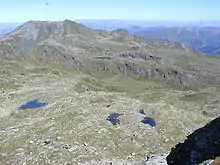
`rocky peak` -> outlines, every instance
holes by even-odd
[[[119,29],[111,31],[113,34],[119,34],[126,35],[130,35],[130,33],[126,30],[122,29]]]
[[[65,21],[56,22],[44,21],[30,21],[25,23],[3,37],[1,39],[1,43],[3,43],[7,45],[13,45],[16,49],[23,50],[31,50],[36,49],[39,44],[41,45],[49,42],[52,43],[60,43],[60,44],[64,43],[67,45],[72,44],[74,39],[74,42],[80,41],[79,38],[80,36],[80,39],[85,38],[89,40],[90,39],[94,39],[95,35],[93,30],[86,27],[85,26],[69,20],[65,20]],[[71,42],[69,42],[69,38],[72,38]]]
[[[94,30],[91,29],[81,24],[77,23],[73,21],[67,20],[66,20],[62,22],[62,26],[65,33],[65,34],[70,35],[80,35],[85,38],[94,39],[95,39],[95,34]]]

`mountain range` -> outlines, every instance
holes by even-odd
[[[154,28],[148,29],[139,29],[131,30],[132,33],[136,35],[146,37],[147,39],[154,40],[163,39],[175,42],[183,43],[184,44],[195,49],[208,54],[212,54],[219,55],[220,53],[220,44],[219,40],[220,34],[220,28],[218,27],[202,27],[194,26],[196,27],[191,26],[187,26],[185,27],[169,27],[159,28],[152,29]]]
[[[189,22],[167,21],[140,21],[106,20],[77,20],[80,22],[89,27],[96,29],[110,30],[119,29],[124,29],[132,33],[132,34],[145,37],[146,39],[155,40],[163,40],[163,39],[175,42],[179,42],[187,45],[188,46],[205,53],[209,54],[220,55],[219,42],[219,35],[220,29],[219,25],[220,25],[218,21],[208,22],[209,21],[201,22]]]
[[[18,26],[22,24],[20,23],[0,23],[0,35],[8,33],[13,30]]]
[[[152,155],[167,154],[175,144],[184,140],[186,136],[215,118],[219,115],[220,103],[218,99],[220,95],[220,58],[197,51],[183,44],[167,40],[147,40],[143,37],[130,34],[127,30],[121,29],[109,31],[92,29],[84,25],[68,20],[56,22],[38,21],[30,21],[23,24],[6,34],[0,37],[0,112],[0,164],[86,164],[147,164],[148,158]]]
[[[220,31],[219,22],[196,22],[160,21],[137,21],[115,20],[77,20],[77,22],[94,29],[111,30],[124,29],[135,35],[142,36],[149,40],[168,40],[174,42],[178,42],[186,45],[196,50],[200,51],[204,53],[218,55],[220,54],[219,43],[219,35]],[[5,34],[11,31],[22,23],[0,23],[0,35]]]

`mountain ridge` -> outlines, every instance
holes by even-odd
[[[205,53],[210,54],[218,55],[219,53],[219,48],[218,50],[219,44],[220,27],[206,27],[190,26],[186,26],[184,27],[165,27],[161,29],[150,29],[133,31],[132,33],[138,35],[138,36],[142,36],[152,40],[165,39],[176,42],[179,42]]]
[[[85,60],[95,64],[92,64],[105,72],[115,72],[119,73],[126,69],[130,73],[143,77],[160,77],[169,81],[170,78],[177,80],[179,85],[190,86],[194,83],[190,82],[192,81],[196,83],[195,77],[203,77],[208,75],[202,74],[196,75],[194,71],[189,71],[186,67],[182,68],[180,58],[190,58],[199,60],[196,56],[206,57],[203,55],[198,55],[191,49],[183,45],[176,42],[171,42],[167,40],[159,41],[148,41],[143,38],[132,35],[127,30],[120,29],[111,31],[93,30],[83,25],[69,20],[56,22],[36,21],[30,21],[20,26],[13,31],[0,38],[2,45],[7,45],[11,48],[9,52],[17,54],[23,54],[35,52],[53,60],[62,61],[67,64],[74,65],[78,62],[82,66]],[[167,58],[169,57],[162,54],[169,51],[178,52],[188,54],[192,54],[192,57],[188,56]],[[100,60],[95,60],[94,55],[98,57],[102,56],[114,59],[109,62],[115,66],[109,66],[105,63],[100,66]],[[177,63],[174,65],[168,61],[173,61],[175,59]],[[178,70],[172,69],[167,69],[169,65],[170,68],[178,68]],[[118,66],[119,70],[114,69]],[[156,54],[160,52],[160,56]],[[85,65],[83,68],[89,67]],[[88,68],[85,70],[92,70]]]

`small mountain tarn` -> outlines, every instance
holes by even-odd
[[[124,114],[115,113],[111,113],[107,118],[106,120],[110,122],[111,122],[112,125],[115,125],[120,124],[120,119],[117,118],[122,115]]]
[[[152,127],[156,127],[156,123],[154,119],[150,117],[147,117],[146,113],[144,109],[140,109],[138,112],[142,115],[146,116],[144,117],[143,118],[140,122],[141,122],[141,123],[150,125]]]
[[[139,112],[140,114],[145,115],[147,114],[145,112],[144,109],[140,109]]]
[[[154,119],[150,117],[144,117],[141,121],[142,123],[150,125],[152,127],[156,127],[156,123]]]
[[[23,110],[28,109],[33,109],[40,108],[44,106],[48,105],[48,103],[42,103],[38,101],[40,100],[36,99],[31,101],[30,101],[25,104],[22,105],[18,108]]]

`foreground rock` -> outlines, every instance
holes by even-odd
[[[220,117],[219,117],[209,123],[205,126],[195,131],[195,132],[188,136],[188,137],[184,142],[184,143],[177,144],[172,150],[170,154],[168,155],[167,159],[167,163],[170,165],[193,165],[201,163],[209,159],[214,159],[214,158],[219,156],[220,154]]]
[[[218,157],[213,161],[212,165],[220,165],[220,157]]]
[[[153,155],[145,161],[145,165],[167,165],[166,159],[166,155]]]

